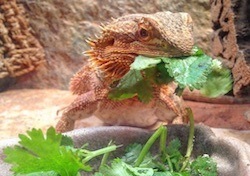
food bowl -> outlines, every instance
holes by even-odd
[[[218,175],[223,176],[250,176],[250,146],[247,144],[235,138],[219,137],[212,132],[209,127],[202,125],[195,125],[195,137],[194,146],[192,154],[192,158],[200,155],[207,154],[213,158],[217,163],[218,171]],[[110,157],[118,157],[123,155],[124,148],[131,143],[140,143],[144,144],[152,134],[152,131],[132,127],[114,126],[110,126],[108,127],[105,126],[101,127],[97,127],[77,129],[67,133],[66,134],[72,137],[76,147],[81,147],[83,144],[88,143],[88,149],[94,150],[102,148],[108,145],[111,140],[118,145],[122,144],[122,147],[113,152]],[[167,143],[173,139],[178,138],[182,145],[181,150],[184,154],[186,151],[187,143],[189,131],[189,127],[185,125],[168,125],[168,132]],[[3,148],[17,144],[17,139],[1,141],[0,146],[0,174],[5,176],[12,175],[10,171],[10,165],[3,163],[4,156],[2,153]],[[96,168],[99,166],[100,158],[93,159],[90,164]],[[157,146],[152,148],[152,152],[153,152],[158,150]],[[82,173],[82,175],[93,175],[89,173]]]

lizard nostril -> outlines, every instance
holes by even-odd
[[[112,40],[109,40],[108,44],[111,46],[113,46],[115,42],[114,38],[110,39]]]

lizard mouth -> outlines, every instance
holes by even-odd
[[[189,53],[184,53],[176,48],[176,47],[170,45],[158,46],[144,44],[142,43],[134,42],[132,43],[131,43],[125,47],[115,46],[106,46],[106,48],[101,50],[92,50],[87,54],[90,56],[90,60],[97,69],[101,77],[105,77],[109,78],[106,80],[118,80],[124,76],[130,69],[130,65],[134,62],[135,57],[139,55],[141,55],[149,57],[177,57],[189,55]]]
[[[135,45],[130,46],[123,48],[119,47],[115,47],[109,48],[107,47],[105,51],[107,55],[119,55],[124,56],[128,55],[136,57],[136,56],[141,55],[151,57],[176,57],[187,56],[191,54],[189,53],[185,53],[182,51],[177,49],[173,46],[167,45],[169,46],[158,46],[137,44]]]

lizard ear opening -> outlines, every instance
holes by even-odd
[[[99,46],[105,47],[109,46],[113,46],[115,42],[115,39],[114,38],[104,37],[103,39],[99,39],[96,43],[97,48]]]
[[[106,46],[113,46],[115,42],[115,40],[116,39],[112,38],[106,42]]]

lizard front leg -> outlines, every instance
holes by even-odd
[[[64,132],[69,131],[74,129],[74,127],[75,121],[81,119],[90,117],[93,113],[97,110],[99,101],[101,101],[106,95],[107,90],[105,89],[101,89],[99,90],[93,90],[80,95],[67,107],[64,109],[61,117],[56,126],[56,131],[59,132]]]
[[[157,117],[165,123],[173,123],[177,124],[186,123],[188,122],[188,118],[184,103],[182,98],[178,96],[174,93],[175,91],[176,86],[174,84],[171,84],[167,85],[162,85],[159,90],[158,97],[158,104],[156,112]],[[169,113],[174,113],[172,114]]]
[[[100,79],[97,76],[94,70],[95,69],[91,67],[89,63],[87,63],[82,69],[77,72],[71,80],[70,85],[70,89],[73,94],[77,94],[78,96],[71,104],[63,109],[63,112],[59,121],[56,126],[56,130],[59,132],[64,132],[68,131],[73,130],[75,121],[79,119],[81,119],[86,118],[90,116],[97,110],[98,102],[104,98],[107,94],[108,90],[104,87],[104,85]]]

